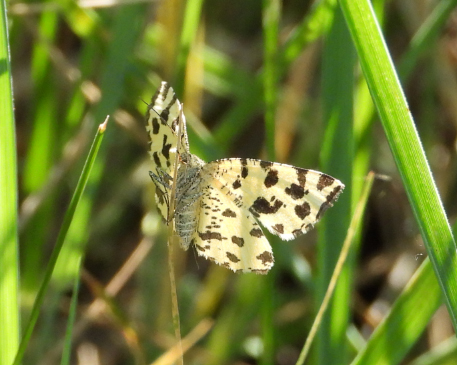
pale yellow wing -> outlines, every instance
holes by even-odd
[[[200,210],[198,220],[197,230],[192,240],[198,254],[236,272],[253,272],[266,274],[274,264],[271,246],[251,213],[242,207],[236,205],[235,201],[218,185],[217,180],[202,186],[203,192],[200,203]]]
[[[161,86],[154,95],[148,107],[146,115],[146,128],[149,138],[149,151],[150,157],[154,164],[151,176],[156,186],[156,200],[159,211],[165,220],[167,219],[171,188],[174,178],[174,164],[177,160],[178,130],[179,121],[181,105],[173,90],[166,82],[162,82]],[[179,153],[183,155],[187,154],[189,149],[187,139],[185,118],[182,117],[180,134],[181,138]]]
[[[330,176],[317,171],[304,169],[284,164],[269,162],[253,159],[232,159],[214,160],[203,167],[202,177],[208,181],[218,181],[224,194],[230,197],[236,205],[252,213],[255,218],[272,233],[284,240],[290,240],[308,231],[322,216],[326,209],[332,206],[344,188],[343,184],[338,180]]]

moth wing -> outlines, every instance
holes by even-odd
[[[338,180],[318,171],[304,169],[285,164],[269,162],[253,159],[241,159],[233,158],[214,161],[205,166],[207,179],[218,181],[224,192],[230,192],[228,194],[237,206],[245,208],[264,226],[272,233],[284,240],[290,240],[305,233],[319,221],[326,209],[332,206],[345,186]]]
[[[234,200],[229,197],[230,193],[213,180],[210,184],[206,183],[202,188],[203,194],[201,198],[199,219],[196,233],[192,240],[198,254],[236,272],[253,272],[266,274],[274,264],[272,249],[262,230],[250,212],[241,206],[237,206]]]
[[[182,155],[188,153],[188,146],[186,130],[186,122],[181,110],[182,106],[176,96],[173,90],[166,82],[162,82],[161,86],[154,95],[151,100],[151,104],[148,105],[146,116],[146,128],[149,138],[149,154],[154,163],[152,178],[157,188],[156,193],[156,200],[159,211],[166,221],[167,220],[170,195],[171,190],[170,187],[174,180],[174,164],[177,160],[178,131],[181,139],[179,151]],[[181,130],[178,129],[181,114],[182,117]]]

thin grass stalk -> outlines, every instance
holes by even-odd
[[[62,225],[57,238],[56,244],[52,252],[45,272],[43,281],[36,298],[27,325],[14,361],[14,365],[20,365],[40,312],[52,275],[56,263],[65,240],[66,235],[69,229],[77,207],[83,193],[88,180],[104,135],[106,129],[108,116],[104,123],[99,126],[78,182],[74,193],[68,208],[65,214]]]
[[[374,173],[370,172],[367,177],[365,182],[361,196],[351,220],[345,240],[326,292],[320,307],[299,357],[296,364],[300,365],[304,364],[311,348],[311,346],[329,303],[349,253],[350,249],[363,220],[363,216],[372,187],[374,179]]]
[[[178,171],[178,163],[179,153],[181,146],[181,138],[180,138],[183,128],[184,120],[184,116],[181,103],[179,105],[180,111],[177,135],[176,157],[174,163],[174,171],[173,176],[174,176],[171,188],[170,200],[167,219],[168,225],[168,265],[170,281],[170,289],[172,308],[172,312],[173,324],[177,346],[179,353],[178,361],[182,365],[184,364],[180,324],[180,318],[176,284],[173,261],[174,259],[173,251],[174,245],[174,219],[176,199],[176,190]]]
[[[263,82],[265,113],[266,147],[268,160],[272,161],[276,161],[275,144],[275,134],[276,110],[278,95],[278,51],[279,25],[281,17],[281,2],[278,0],[262,0],[263,39],[264,51],[264,65]],[[263,288],[262,295],[263,297],[261,309],[262,337],[263,346],[264,350],[261,359],[261,364],[266,365],[270,365],[274,364],[275,347],[275,338],[273,318],[274,318],[274,296],[275,269],[268,275],[260,280]]]
[[[157,359],[149,365],[169,365],[174,364],[177,359],[182,355],[182,351],[187,351],[193,347],[196,343],[210,331],[213,325],[213,321],[207,318],[203,318],[182,340],[182,349],[181,344],[177,344],[171,348]]]
[[[275,131],[276,109],[278,89],[278,42],[279,26],[281,10],[281,4],[279,0],[263,0],[263,18],[264,46],[264,65],[263,80],[264,92],[265,114],[266,138],[266,146],[268,159],[275,162]]]

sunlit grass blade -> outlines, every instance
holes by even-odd
[[[373,12],[369,1],[363,0],[341,0],[341,5],[357,51],[363,72],[368,84],[394,158],[399,171],[429,256],[446,300],[447,305],[454,327],[457,328],[457,278],[455,274],[457,270],[457,262],[456,245],[423,149],[410,112],[387,49]]]
[[[18,287],[19,283],[18,246],[18,218],[17,214],[18,196],[15,126],[13,106],[13,98],[8,33],[8,23],[6,13],[6,2],[2,0],[0,4],[0,58],[1,62],[0,79],[0,125],[0,269],[0,321],[2,330],[0,332],[0,365],[9,365],[12,361],[18,348],[20,330],[19,319]]]
[[[66,235],[69,229],[77,207],[83,193],[88,180],[105,132],[108,118],[100,125],[98,129],[81,174],[74,193],[68,208],[65,214],[56,243],[46,268],[43,281],[36,298],[18,350],[14,363],[17,365],[21,363],[23,357],[44,301],[46,292],[50,282],[54,268],[65,240]]]

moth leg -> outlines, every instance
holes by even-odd
[[[152,171],[148,171],[151,178],[154,183],[158,188],[163,187],[166,189],[171,189],[171,185],[170,184],[173,180],[173,178],[166,172],[160,168],[157,168],[156,172],[158,173],[156,174],[155,175]]]

